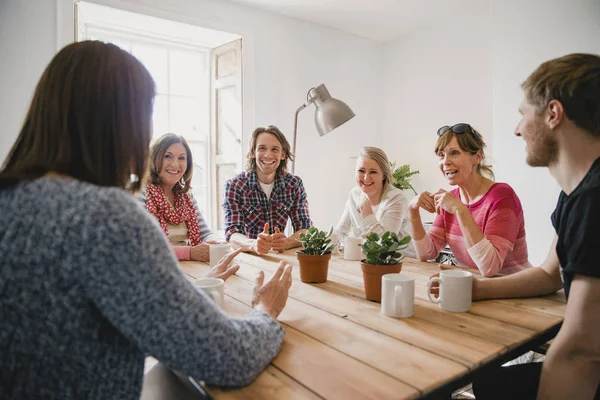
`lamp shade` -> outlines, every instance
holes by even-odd
[[[314,102],[316,106],[315,117],[315,124],[320,136],[323,136],[339,126],[343,124],[355,116],[355,114],[348,105],[338,99],[332,98],[327,89],[322,83],[321,85],[309,91],[309,96],[314,99]]]

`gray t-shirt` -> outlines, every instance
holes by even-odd
[[[42,178],[0,190],[0,376],[0,394],[8,399],[140,399],[145,354],[151,354],[169,367],[214,385],[235,387],[250,384],[280,350],[284,332],[280,325],[263,311],[253,311],[244,319],[231,318],[195,289],[182,273],[164,234],[155,220],[125,190],[101,187],[71,179]]]

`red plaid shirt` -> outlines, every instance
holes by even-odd
[[[259,183],[256,173],[243,172],[226,182],[225,193],[222,204],[225,216],[224,228],[227,241],[233,233],[240,233],[254,240],[263,231],[265,223],[269,223],[271,235],[274,231],[277,226],[283,233],[289,217],[295,231],[310,228],[311,224],[306,193],[301,179],[294,175],[276,176],[270,199],[267,198]]]

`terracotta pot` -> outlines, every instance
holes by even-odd
[[[300,267],[300,273],[301,281],[307,283],[322,283],[327,281],[328,268],[331,257],[331,253],[320,255],[307,255],[296,252]]]
[[[364,285],[366,298],[368,300],[380,303],[381,302],[382,286],[382,276],[386,274],[399,273],[402,268],[402,261],[393,265],[377,265],[367,264],[363,259],[361,262],[361,268],[363,272]]]

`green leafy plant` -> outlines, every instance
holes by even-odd
[[[331,249],[335,246],[331,242],[330,237],[334,229],[331,227],[328,232],[318,230],[316,227],[310,227],[306,233],[302,233],[299,235],[303,248],[303,250],[298,251],[298,253],[308,255],[322,255],[331,252]]]
[[[402,165],[397,167],[395,162],[390,162],[390,166],[392,170],[392,185],[400,190],[404,190],[411,189],[416,196],[417,193],[411,183],[411,177],[419,173],[419,171],[412,171],[409,164]]]
[[[366,257],[366,263],[373,265],[390,265],[397,264],[403,257],[402,251],[407,247],[411,240],[411,236],[405,236],[401,240],[395,232],[386,232],[380,237],[375,233],[371,233],[367,235],[366,240],[362,246],[362,250]]]

